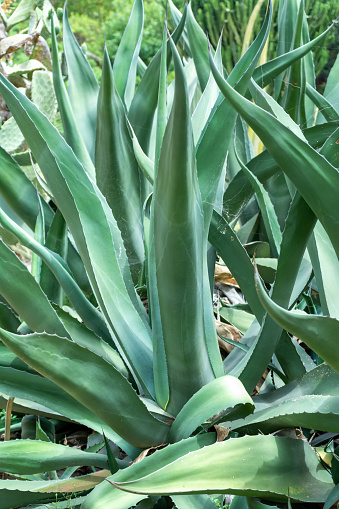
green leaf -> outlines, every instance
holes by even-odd
[[[29,373],[8,367],[0,367],[0,393],[3,395],[13,395],[15,402],[19,400],[22,404],[31,405],[32,410],[29,413],[37,413],[41,414],[41,408],[49,409],[56,413],[67,418],[80,423],[98,432],[104,431],[107,437],[116,443],[131,456],[135,456],[138,451],[128,444],[98,417],[57,385],[49,380],[35,374]],[[17,363],[12,367],[17,368]]]
[[[131,475],[137,478],[144,476],[164,467],[168,464],[183,457],[187,453],[196,451],[206,446],[214,443],[216,439],[216,433],[209,433],[196,436],[156,451],[155,454],[148,456],[141,461],[133,464],[127,469],[121,470],[108,479],[111,481],[127,481]],[[107,482],[100,485],[87,497],[82,509],[128,509],[140,501],[147,497],[147,494],[139,495],[128,493],[116,488]]]
[[[169,379],[169,412],[176,414],[191,396],[204,385],[214,378],[205,341],[203,314],[203,297],[201,287],[204,276],[203,259],[203,216],[200,192],[197,179],[194,148],[186,81],[179,55],[171,39],[170,39],[176,74],[174,101],[164,137],[154,189],[153,202],[154,239],[156,278],[165,353]],[[214,313],[210,301],[210,314]]]
[[[15,505],[24,504],[55,502],[57,497],[58,502],[64,498],[65,494],[81,492],[87,491],[91,489],[102,482],[109,473],[106,469],[98,472],[89,474],[84,476],[74,477],[68,480],[50,481],[32,481],[10,480],[0,480],[0,509],[12,509]],[[66,503],[69,504],[69,499]]]
[[[0,224],[15,234],[22,244],[29,248],[43,260],[53,273],[69,298],[75,309],[83,319],[87,326],[97,333],[99,336],[104,338],[108,343],[112,343],[112,339],[102,316],[99,312],[84,295],[72,277],[67,266],[64,263],[62,259],[32,238],[27,234],[18,226],[0,209]],[[49,330],[45,329],[48,332],[54,332],[50,326]],[[26,279],[29,280],[29,276],[26,275]],[[31,288],[35,287],[31,282]],[[32,329],[40,332],[40,329]],[[15,264],[19,267],[19,263]]]
[[[282,235],[276,214],[268,193],[255,175],[253,175],[243,162],[240,159],[236,151],[237,159],[243,171],[250,182],[255,192],[261,212],[266,231],[271,247],[273,256],[278,257],[280,250],[280,246],[282,239]]]
[[[70,148],[57,131],[30,101],[6,80],[0,76],[0,88],[24,132],[47,182],[53,193],[54,198],[70,229],[89,276],[94,293],[116,341],[117,348],[133,373],[142,390],[152,394],[154,384],[152,370],[152,348],[147,315],[136,293],[131,280],[128,262],[121,236],[111,211],[96,185],[88,176]],[[119,293],[119,301],[114,297]],[[138,349],[133,348],[136,341]]]
[[[300,427],[325,431],[339,432],[339,399],[337,392],[339,377],[330,367],[323,364],[306,373],[300,378],[289,383],[281,388],[266,394],[253,397],[255,408],[254,414],[230,423],[231,428],[247,434],[256,434],[259,430],[266,434],[285,428]]]
[[[251,260],[246,251],[238,239],[236,234],[226,220],[214,211],[209,231],[209,241],[223,260],[229,269],[239,285],[246,299],[250,306],[251,310],[258,320],[261,321],[264,315],[264,310],[256,293],[251,280],[254,276],[254,269]]]
[[[117,89],[107,50],[105,48],[100,90],[98,101],[98,107],[96,137],[95,158],[97,185],[105,197],[111,209],[119,227],[125,246],[131,272],[134,283],[138,284],[145,257],[143,239],[142,210],[140,191],[140,183],[138,165],[133,153],[132,143],[126,123],[125,110]]]
[[[123,102],[128,109],[134,95],[138,57],[141,43],[144,17],[143,0],[135,0],[130,18],[121,40],[115,57],[113,69],[115,83],[118,92]]]
[[[240,415],[246,415],[254,411],[254,406],[250,397],[238,379],[231,376],[227,375],[218,378],[203,387],[191,397],[178,414],[171,428],[169,439],[170,443],[176,442],[189,437],[196,428],[205,421],[218,414],[218,421],[225,418],[229,420],[240,418]],[[216,423],[215,418],[211,420]]]
[[[142,149],[148,155],[150,139],[154,115],[157,107],[161,57],[161,48],[149,64],[133,98],[129,111],[128,117]],[[171,36],[176,45],[181,35],[185,25],[187,10],[186,6],[179,24]],[[167,66],[169,66],[171,55],[167,51]],[[167,47],[169,48],[170,44],[168,40]]]
[[[324,93],[324,97],[335,109],[339,114],[338,91],[338,87],[339,65],[339,56],[337,56],[336,60],[328,76],[328,77]],[[320,111],[317,117],[317,124],[324,122],[324,117],[321,111]]]
[[[338,255],[339,253],[339,238],[337,234],[339,222],[339,212],[336,206],[337,198],[335,190],[339,184],[339,173],[327,160],[273,116],[241,96],[226,82],[215,67],[213,60],[210,55],[210,64],[215,78],[223,93],[232,105],[260,137],[270,153],[297,188],[326,230]],[[292,170],[298,166],[298,173]]]
[[[306,86],[306,92],[308,96],[319,109],[324,117],[328,121],[337,121],[339,118],[339,114],[327,99],[318,92],[312,87],[308,83]]]
[[[12,334],[0,329],[0,336],[4,344],[15,353],[22,357],[41,374],[61,387],[78,401],[96,414],[124,439],[136,447],[144,448],[165,443],[168,432],[168,425],[156,419],[150,414],[129,383],[112,365],[97,355],[81,346],[66,339],[45,334],[34,334],[23,337]],[[83,378],[83,366],[87,367],[87,377]],[[92,380],[97,381],[93,386]],[[141,419],[143,426],[139,425]]]
[[[85,145],[92,161],[94,161],[97,104],[99,88],[96,78],[90,65],[73,34],[69,23],[66,3],[64,8],[63,21],[63,43],[68,71],[68,86],[67,90],[75,119]]]
[[[286,501],[288,496],[294,501],[325,501],[333,486],[330,474],[321,467],[316,454],[309,445],[301,440],[270,436],[247,436],[217,443],[181,457],[154,472],[139,478],[130,471],[130,478],[123,481],[113,481],[116,487],[137,494],[166,494],[173,495],[179,493],[191,494],[196,493],[229,493],[262,498],[279,501]],[[209,462],[209,470],[205,468],[206,462],[212,457],[214,462]]]
[[[41,332],[46,331],[51,333],[55,332],[63,336],[69,336],[62,323],[57,316],[47,298],[32,275],[30,273],[26,267],[8,247],[0,240],[0,261],[2,268],[0,271],[0,293],[28,326],[34,330]]]
[[[194,61],[195,66],[198,77],[201,90],[204,91],[209,79],[210,71],[208,60],[208,45],[206,37],[203,31],[200,27],[195,18],[192,11],[191,4],[189,4],[187,18],[187,34],[189,43]]]
[[[112,452],[110,447],[109,442],[104,434],[105,447],[106,447],[108,461],[109,467],[111,474],[113,474],[119,470],[119,467],[115,458]]]
[[[177,509],[216,509],[216,504],[206,495],[176,495],[171,497]]]
[[[51,225],[48,232],[45,244],[46,248],[60,256],[63,260],[67,259],[68,241],[68,229],[65,220],[58,209],[55,214]],[[59,305],[63,305],[63,299],[64,295],[61,286],[46,264],[42,263],[40,282],[41,287],[48,297],[50,301],[54,302]]]
[[[339,321],[333,318],[317,315],[318,316],[304,314],[297,311],[288,311],[279,306],[269,298],[263,287],[257,272],[255,278],[257,291],[261,302],[270,316],[282,327],[303,341],[337,372],[339,372],[339,349],[337,343],[337,336],[339,332]]]
[[[31,474],[64,468],[70,466],[84,465],[95,466],[103,468],[107,468],[107,456],[99,454],[85,452],[81,450],[47,442],[31,440],[13,440],[0,443],[0,455],[1,453],[0,466],[1,470],[13,474]]]
[[[70,98],[67,92],[63,78],[59,61],[58,49],[54,24],[54,16],[52,16],[51,21],[52,53],[53,82],[56,95],[63,128],[64,136],[67,142],[72,148],[75,154],[88,172],[91,177],[95,178],[95,169],[84,141],[80,133],[80,127],[78,128],[73,112]]]
[[[334,504],[338,502],[339,498],[339,484],[337,484],[332,490],[328,496],[326,500],[324,505],[324,509],[330,509]]]

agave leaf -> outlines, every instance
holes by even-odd
[[[209,79],[210,71],[208,60],[208,44],[204,33],[197,22],[192,12],[191,3],[188,7],[186,30],[187,28],[187,35],[195,66],[201,90],[204,91]]]
[[[200,99],[197,106],[194,111],[192,118],[192,124],[194,140],[196,146],[198,142],[204,127],[205,126],[212,109],[214,105],[217,100],[220,93],[219,89],[213,77],[212,73],[210,73],[208,81]],[[216,63],[221,73],[223,69],[222,62],[221,50],[222,44],[222,38],[220,38],[216,52],[214,57],[216,61]]]
[[[165,443],[168,432],[168,425],[152,417],[127,380],[109,363],[94,353],[77,344],[66,339],[45,334],[34,334],[23,337],[12,334],[0,329],[0,336],[2,340],[12,351],[25,359],[35,369],[44,376],[54,382],[85,406],[94,412],[119,435],[133,446],[144,448]],[[83,365],[88,367],[86,380],[83,376]],[[95,386],[87,381],[96,380]],[[140,426],[140,419],[145,425]]]
[[[39,202],[37,192],[34,186],[21,169],[14,158],[0,147],[0,193],[3,198],[17,215],[25,221],[30,229],[34,231],[36,219],[39,211]],[[68,263],[78,283],[85,292],[90,293],[90,288],[87,276],[80,258],[73,245],[69,242],[68,247]],[[53,220],[54,214],[52,210],[42,197],[39,198],[42,205],[44,213],[46,228],[48,230]]]
[[[217,443],[199,450],[192,452],[145,476],[138,478],[131,472],[128,480],[120,481],[113,481],[116,487],[137,494],[170,494],[185,493],[189,494],[200,493],[229,493],[262,498],[279,501],[285,501],[289,495],[292,501],[324,501],[333,487],[331,476],[325,469],[321,468],[317,456],[311,447],[301,440],[270,436],[248,436]],[[205,462],[212,456],[213,460],[206,471]],[[267,475],[268,469],[272,475]]]
[[[327,160],[280,122],[276,118],[241,96],[227,83],[217,70],[211,57],[210,58],[211,68],[219,86],[229,101],[259,136],[273,157],[297,188],[326,230],[338,255],[339,253],[339,239],[337,234],[339,219],[335,189],[339,183],[339,173]],[[298,173],[292,170],[298,166]],[[280,157],[283,149],[284,157]]]
[[[157,470],[162,468],[173,461],[182,458],[187,453],[196,451],[206,446],[214,443],[216,439],[216,433],[209,433],[196,436],[164,448],[145,458],[141,461],[133,464],[127,469],[121,470],[109,478],[110,481],[123,481],[128,480],[130,475],[136,478],[149,474]],[[87,497],[82,509],[128,509],[139,501],[147,497],[147,494],[139,495],[128,493],[116,488],[107,482],[100,485]]]
[[[55,214],[47,235],[45,245],[46,248],[58,254],[63,260],[67,259],[68,237],[68,229],[64,219],[59,210],[57,210]],[[50,301],[54,302],[59,305],[63,305],[63,297],[64,295],[61,286],[46,264],[42,263],[41,270],[40,284],[42,289],[46,294]]]
[[[133,280],[138,284],[145,256],[144,250],[139,171],[137,163],[133,153],[132,143],[126,123],[125,110],[117,89],[107,50],[105,49],[98,105],[95,157],[97,183],[112,210],[123,239]]]
[[[39,213],[36,221],[34,235],[34,239],[36,242],[45,245],[45,224],[43,211],[40,199],[39,200]],[[42,262],[40,258],[33,252],[31,262],[31,272],[33,276],[34,276],[38,283],[40,283],[41,266]]]
[[[275,321],[282,327],[296,336],[303,341],[337,372],[339,372],[339,349],[337,343],[337,336],[339,329],[339,321],[333,318],[317,315],[312,315],[302,314],[296,311],[288,311],[284,309],[271,300],[264,289],[257,273],[255,278],[258,294],[262,304],[274,321]]]
[[[256,409],[253,414],[229,424],[233,429],[250,434],[255,434],[259,430],[266,434],[284,428],[300,426],[311,429],[339,432],[339,399],[337,392],[339,377],[330,367],[323,364],[283,387],[267,394],[256,396],[252,399]]]
[[[40,167],[45,173],[46,180],[53,193],[56,202],[69,226],[83,260],[98,302],[107,321],[117,339],[117,348],[135,376],[141,389],[152,394],[154,384],[152,370],[152,348],[147,315],[136,293],[132,283],[126,254],[121,236],[111,211],[94,182],[89,178],[72,151],[57,131],[30,101],[4,78],[0,85],[1,90],[11,108],[32,148]],[[133,348],[136,342],[139,349]]]
[[[9,330],[12,332],[16,332],[17,329],[20,325],[20,321],[17,316],[14,312],[13,309],[11,309],[9,305],[4,302],[0,302],[0,327],[7,329],[5,330]]]
[[[158,296],[166,361],[168,369],[170,399],[168,409],[171,413],[177,413],[186,401],[199,389],[214,378],[205,342],[203,315],[203,297],[201,289],[201,282],[204,276],[203,261],[203,217],[200,194],[197,180],[193,139],[187,93],[187,86],[180,58],[172,41],[170,39],[176,74],[174,101],[164,137],[154,189],[153,202],[154,240],[157,292]],[[190,341],[194,336],[195,342]]]
[[[307,126],[306,118],[305,103],[306,80],[304,64],[304,60],[302,59],[290,65],[286,73],[285,84],[281,104],[285,110],[298,125]],[[295,22],[295,30],[293,37],[292,47],[289,49],[300,47],[302,43],[302,35],[304,16],[304,0],[301,0]]]
[[[128,117],[142,149],[148,155],[150,139],[154,115],[157,107],[161,58],[161,50],[159,50],[147,68],[134,96],[129,110]],[[171,36],[175,44],[178,42],[184,28],[186,20],[187,8],[186,6],[179,24]],[[171,56],[170,52],[167,52],[167,66],[169,65]],[[169,49],[169,40],[167,46]]]
[[[176,28],[180,23],[182,17],[182,13],[180,11],[173,2],[172,0],[169,0],[169,4],[173,23]],[[181,37],[184,51],[188,54],[188,56],[192,57],[192,53],[191,51],[187,33],[187,26],[185,26]]]
[[[315,216],[301,196],[297,194],[292,204],[287,220],[282,242],[276,277],[272,293],[272,299],[288,307],[304,252],[310,235],[315,225]],[[276,322],[267,315],[262,324],[262,328],[246,355],[238,364],[234,374],[239,377],[247,390],[251,391],[256,385],[262,374],[265,370],[278,344],[282,331]],[[293,378],[303,373],[304,369],[296,352],[291,350],[291,357],[287,373]],[[298,245],[294,242],[298,235]]]
[[[0,466],[1,470],[13,474],[32,474],[65,468],[70,466],[85,465],[107,468],[108,464],[107,456],[105,455],[86,452],[78,449],[43,441],[33,440],[13,440],[0,443],[0,451],[1,455]]]
[[[139,451],[127,443],[96,415],[80,403],[57,385],[49,380],[38,375],[13,368],[17,366],[17,361],[12,368],[8,367],[0,367],[1,378],[0,385],[0,391],[2,395],[10,395],[15,397],[15,401],[25,402],[27,405],[31,402],[31,413],[39,413],[41,416],[41,408],[49,409],[56,413],[52,418],[58,418],[59,415],[80,423],[100,433],[103,431],[107,437],[119,445],[129,456],[134,457]],[[32,369],[28,367],[27,370]]]
[[[324,94],[325,99],[334,107],[337,112],[339,112],[338,91],[339,62],[339,56],[337,56],[336,60],[328,76],[328,77],[325,89]],[[318,115],[316,120],[317,124],[324,122],[324,117],[320,111]]]
[[[39,503],[56,502],[56,493],[59,494],[57,499],[59,505],[66,494],[84,492],[89,490],[101,483],[109,473],[108,469],[82,476],[74,477],[68,480],[48,481],[34,481],[12,480],[0,480],[0,509],[12,509],[16,505]],[[69,499],[66,504],[69,504]]]
[[[315,227],[314,231],[314,235],[309,244],[309,251],[316,280],[323,314],[328,315],[339,320],[338,295],[335,289],[339,280],[339,265],[338,258],[334,250],[329,238],[321,224],[318,222]]]
[[[67,90],[70,100],[74,116],[85,145],[92,161],[94,161],[97,103],[99,88],[96,78],[90,65],[73,34],[69,23],[67,11],[67,3],[65,3],[63,18],[63,43],[68,69],[68,86]]]
[[[35,330],[40,332],[47,331],[51,333],[58,332],[60,335],[68,337],[68,333],[59,319],[45,295],[34,278],[30,273],[26,267],[8,247],[0,240],[0,257],[2,268],[0,272],[0,293],[28,326]]]
[[[224,181],[223,172],[227,153],[232,136],[237,115],[229,103],[220,97],[216,103],[211,113],[208,121],[199,141],[196,154],[199,183],[204,209],[205,232],[206,236],[213,211],[213,208],[217,210],[220,205],[216,203],[216,199],[221,180]],[[258,36],[236,65],[228,78],[229,83],[236,87],[239,93],[245,93],[249,82],[255,67],[258,61],[268,35],[271,19],[271,2],[270,4],[260,31]],[[211,159],[211,154],[215,155]]]
[[[129,378],[130,374],[127,369],[123,361],[117,351],[109,344],[98,336],[91,330],[89,329],[76,318],[72,317],[68,312],[61,308],[56,307],[57,314],[70,335],[72,340],[90,350],[106,360],[108,362],[112,364],[125,378]]]
[[[320,153],[335,167],[339,167],[339,154],[337,146],[338,145],[337,141],[339,138],[339,126],[327,139],[321,148]]]
[[[326,500],[324,505],[324,509],[330,509],[339,499],[339,484],[337,484],[332,490],[328,496]]]
[[[282,240],[282,236],[276,213],[275,211],[268,193],[255,175],[253,175],[243,162],[240,159],[236,151],[237,158],[242,170],[249,180],[255,192],[261,212],[266,231],[271,247],[273,256],[278,258],[280,251],[280,245]]]
[[[253,74],[254,81],[259,84],[261,88],[265,88],[270,82],[276,78],[284,71],[293,64],[306,55],[316,46],[317,46],[333,27],[333,24],[321,34],[312,40],[301,46],[290,51],[284,52],[275,58],[257,67]]]
[[[166,127],[167,121],[167,31],[166,33],[167,26],[165,22],[163,34],[163,38],[161,54],[158,97],[157,117],[156,122],[156,132],[155,155],[155,164],[156,168],[158,167],[160,155],[161,148]]]
[[[216,505],[207,495],[176,495],[171,497],[177,509],[215,509]]]
[[[263,308],[256,294],[251,280],[254,276],[254,269],[250,258],[231,227],[224,218],[214,211],[209,231],[209,241],[224,261],[227,266],[238,283],[253,313],[260,322],[265,313]]]
[[[62,122],[63,130],[66,141],[72,148],[75,154],[88,172],[91,177],[95,178],[95,169],[84,141],[80,133],[80,128],[78,128],[72,108],[71,101],[66,89],[60,67],[59,60],[57,43],[54,24],[54,16],[52,16],[51,21],[52,53],[53,79],[54,88],[57,99]]]
[[[313,88],[308,83],[306,86],[306,91],[307,95],[312,101],[319,109],[324,118],[328,121],[337,121],[339,118],[339,114],[329,101],[322,95]]]
[[[226,415],[229,416],[228,420],[240,418],[240,415],[246,415],[253,412],[254,408],[252,400],[237,378],[228,375],[218,378],[203,387],[191,397],[178,414],[171,428],[169,436],[169,442],[173,443],[189,437],[196,428],[205,421],[218,414],[218,421]]]
[[[68,268],[59,257],[27,234],[18,226],[0,209],[0,223],[7,229],[15,234],[22,244],[29,248],[41,258],[46,263],[64,289],[66,294],[69,298],[75,309],[83,319],[85,323],[101,337],[105,338],[108,343],[112,343],[112,339],[102,316],[99,312],[84,295],[70,274]],[[49,330],[44,329],[49,332],[53,332],[50,326]],[[44,330],[32,329],[41,332]],[[26,276],[27,280],[30,278]],[[31,287],[35,286],[31,284]]]
[[[128,111],[134,94],[137,65],[142,36],[144,11],[143,13],[143,0],[135,0],[130,18],[121,40],[115,57],[113,69],[115,85],[120,96],[123,102],[126,106]]]
[[[322,124],[318,124],[310,128],[308,128],[303,131],[304,135],[308,142],[313,148],[317,149],[321,147],[326,141],[335,131],[339,126],[339,120],[333,122],[326,122]]]
[[[144,175],[153,187],[154,179],[154,163],[145,153],[141,147],[132,127],[130,124],[128,124],[132,139],[134,154],[138,164]]]

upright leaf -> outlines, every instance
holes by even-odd
[[[118,92],[123,102],[126,106],[128,111],[134,94],[137,66],[142,37],[143,23],[143,0],[135,0],[130,18],[124,33],[122,37],[115,57],[113,69],[115,83]]]
[[[174,101],[164,137],[155,184],[153,200],[154,214],[154,232],[156,277],[164,344],[169,380],[169,401],[168,408],[170,412],[177,413],[186,401],[199,389],[214,378],[207,351],[204,335],[202,281],[204,276],[203,259],[203,217],[201,199],[197,179],[195,158],[186,82],[180,58],[174,45],[171,40],[171,46],[176,72]],[[195,338],[192,344],[191,337]]]
[[[96,78],[90,65],[73,34],[69,23],[67,11],[67,2],[64,7],[63,24],[63,42],[68,70],[68,86],[67,90],[76,122],[90,157],[94,162],[97,103],[99,88]]]
[[[140,192],[140,180],[138,166],[133,150],[132,143],[126,123],[125,110],[117,89],[107,50],[105,48],[101,83],[98,104],[96,140],[95,154],[96,180],[99,188],[105,197],[112,211],[122,235],[134,283],[138,284],[145,257],[143,239],[142,210]]]

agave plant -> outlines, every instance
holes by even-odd
[[[214,508],[210,495],[236,494],[231,507],[252,505],[252,497],[278,502],[326,502],[328,508],[338,495],[337,451],[332,452],[332,472],[307,440],[297,439],[296,427],[311,438],[311,431],[339,434],[339,358],[337,309],[333,281],[338,278],[338,214],[336,204],[339,113],[336,101],[338,61],[333,68],[323,97],[315,91],[311,51],[327,33],[309,42],[303,2],[284,0],[285,15],[280,19],[279,38],[282,49],[278,57],[256,68],[269,33],[272,7],[270,1],[260,33],[227,77],[222,65],[221,46],[211,49],[189,6],[176,19],[176,29],[170,36],[165,28],[162,47],[145,70],[136,91],[135,84],[143,23],[143,0],[136,1],[113,65],[106,50],[100,87],[69,26],[66,8],[63,20],[63,43],[69,73],[66,90],[59,63],[52,18],[53,81],[63,125],[62,135],[32,102],[0,75],[0,90],[27,141],[43,192],[39,196],[12,156],[0,149],[0,193],[12,213],[0,210],[0,224],[33,253],[31,272],[5,243],[0,241],[0,338],[0,394],[9,414],[13,399],[15,411],[74,421],[95,430],[100,443],[82,451],[51,442],[38,421],[33,439],[9,440],[0,444],[0,469],[15,478],[0,480],[1,509],[58,501],[72,494],[76,499],[64,503],[85,509],[145,507]],[[237,347],[223,360],[216,331],[212,294],[216,252],[227,265],[246,299],[242,305],[224,304],[218,315],[244,332],[239,342],[219,337],[220,345],[235,342]],[[255,157],[248,135],[248,125],[259,135],[266,149]],[[175,45],[182,36],[191,59],[181,60]],[[77,466],[97,467],[92,474],[72,477]],[[268,366],[273,378],[253,393]],[[167,69],[173,61],[176,80],[167,84]],[[275,100],[263,90],[274,79]],[[268,295],[254,262],[270,290]],[[315,105],[321,111],[314,122]],[[286,44],[293,32],[293,46]],[[105,444],[107,454],[98,454]]]

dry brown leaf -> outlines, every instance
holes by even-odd
[[[149,456],[158,450],[162,449],[168,445],[166,444],[161,444],[161,445],[154,447],[153,447],[146,449],[139,454],[139,456],[130,464],[134,464],[139,462],[146,457]]]
[[[222,283],[234,286],[239,287],[236,281],[227,267],[222,265],[216,264],[215,269],[214,282],[217,283]]]
[[[233,326],[217,320],[215,320],[216,325],[216,329],[219,334],[224,337],[236,341],[240,341],[242,337],[241,332],[237,328]],[[218,337],[219,347],[223,350],[229,353],[233,350],[234,346],[230,344]]]
[[[221,442],[225,440],[228,436],[231,428],[230,427],[226,427],[219,425],[215,425],[214,427],[216,431],[217,435],[217,442]]]

